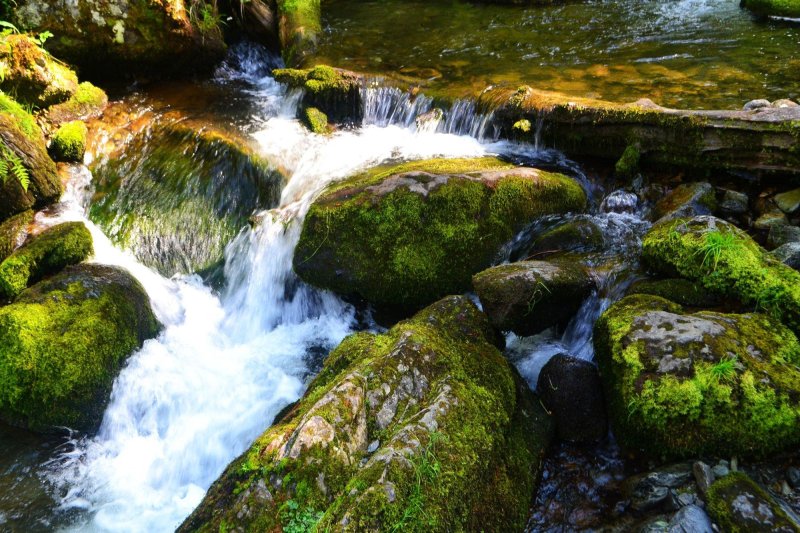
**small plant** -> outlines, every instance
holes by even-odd
[[[0,181],[5,183],[9,176],[14,176],[22,186],[23,190],[27,192],[30,182],[30,176],[28,171],[20,157],[6,145],[4,141],[0,140]]]
[[[423,487],[436,481],[441,471],[441,465],[435,453],[436,444],[446,438],[438,432],[432,432],[430,436],[428,443],[420,455],[411,463],[414,470],[414,481],[409,498],[409,502],[400,519],[389,527],[389,532],[399,532],[418,529],[409,526],[416,521],[427,517],[424,509],[425,498]]]
[[[713,377],[719,381],[730,381],[735,375],[737,357],[735,356],[725,357],[711,367],[710,372]]]
[[[731,233],[722,233],[718,231],[713,231],[705,234],[705,240],[698,252],[703,254],[702,266],[710,265],[712,270],[716,270],[719,261],[723,251],[733,249],[740,245],[737,236]]]
[[[284,533],[307,533],[316,531],[318,523],[324,514],[309,507],[301,509],[300,505],[297,501],[290,499],[285,502],[281,507],[280,511],[281,521],[283,525],[282,529]]]
[[[545,293],[550,294],[551,291],[543,282],[539,281],[535,284],[533,292],[527,303],[527,313],[525,314],[530,314],[534,309],[536,305],[540,302],[545,295]]]

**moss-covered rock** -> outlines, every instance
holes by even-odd
[[[50,150],[52,157],[55,161],[82,162],[84,156],[88,131],[86,124],[83,121],[77,120],[62,125],[55,133],[51,139]]]
[[[690,307],[706,308],[719,306],[722,302],[722,298],[695,282],[679,278],[671,279],[649,280],[642,280],[635,283],[628,289],[628,294],[644,294],[662,297],[683,306]]]
[[[26,230],[28,225],[33,221],[34,213],[31,209],[18,214],[4,221],[0,226],[0,263],[4,260],[18,247],[23,243],[27,234]]]
[[[15,297],[27,287],[48,275],[58,272],[66,266],[81,262],[93,253],[93,246],[91,234],[82,222],[67,222],[55,226],[44,231],[29,242],[15,251],[0,264],[0,295],[8,298]]]
[[[156,125],[137,134],[116,159],[100,162],[92,168],[96,186],[97,197],[90,210],[90,217],[116,243],[131,250],[139,260],[169,276],[177,273],[208,272],[221,264],[225,246],[245,224],[254,210],[275,207],[284,178],[269,163],[241,141],[213,128],[196,129],[188,125],[173,124],[162,126]]]
[[[214,2],[202,0],[181,1],[175,0],[47,0],[19,0],[13,17],[19,27],[34,32],[51,31],[53,35],[45,45],[54,55],[81,67],[81,71],[96,77],[111,78],[127,77],[133,72],[175,74],[189,70],[210,70],[225,51],[221,28],[221,17]]]
[[[67,101],[79,89],[76,73],[55,59],[28,35],[13,34],[0,38],[0,71],[4,74],[0,79],[0,89],[14,95],[19,102],[36,107],[45,107]]]
[[[794,523],[770,495],[745,474],[740,472],[733,472],[713,483],[709,489],[707,496],[707,505],[709,513],[718,525],[727,533],[769,533],[773,532],[790,533],[800,533],[800,524]]]
[[[318,109],[313,107],[308,107],[302,111],[302,118],[303,122],[312,132],[320,134],[328,133],[329,130],[328,119],[327,115]]]
[[[680,218],[689,218],[695,216],[712,214],[716,209],[717,205],[715,188],[705,181],[680,185],[655,204],[652,214],[651,219],[655,221],[662,221]]]
[[[772,16],[796,18],[800,18],[800,0],[741,0],[741,6],[760,16]]]
[[[524,528],[544,452],[552,436],[552,422],[521,379],[492,343],[495,336],[485,316],[465,297],[447,297],[383,334],[359,333],[348,337],[334,350],[304,396],[279,423],[265,432],[241,457],[234,461],[211,487],[204,500],[178,531],[214,531],[238,528],[247,531],[302,530],[369,531],[512,531]]]
[[[760,310],[781,321],[796,333],[800,333],[800,274],[783,264],[753,241],[747,234],[730,224],[714,217],[703,216],[690,219],[679,219],[655,225],[643,240],[643,260],[651,269],[670,276],[678,275],[700,283],[704,287],[721,296],[731,297]]]
[[[688,314],[677,304],[656,296],[634,295],[622,299],[606,311],[594,326],[594,342],[596,357],[601,370],[611,419],[617,436],[623,445],[655,457],[693,457],[706,454],[721,456],[762,456],[786,449],[795,449],[800,442],[800,343],[790,330],[763,314],[733,315],[706,311]]]
[[[303,104],[305,108],[316,108],[325,114],[330,121],[338,123],[343,122],[357,122],[361,120],[363,112],[361,104],[361,79],[353,72],[322,65],[303,70],[293,69],[277,69],[272,72],[276,80],[293,88],[304,89]]]
[[[146,339],[156,335],[158,325],[150,308],[149,298],[139,283],[122,269],[94,264],[71,266],[59,274],[26,290],[11,304],[0,308],[0,415],[7,422],[37,430],[44,430],[64,426],[90,432],[98,426],[109,397],[113,381],[126,357]]]
[[[579,184],[566,176],[511,165],[494,158],[450,159],[420,161],[376,168],[347,179],[326,189],[309,209],[293,259],[294,270],[306,282],[347,295],[356,295],[380,307],[402,310],[417,309],[447,294],[462,293],[470,288],[472,275],[488,267],[501,246],[525,224],[543,215],[583,210],[587,198]]]
[[[565,260],[547,261],[525,261],[492,267],[473,276],[473,285],[484,309],[494,327],[502,331],[511,331],[521,336],[531,335],[567,321],[575,314],[594,287],[594,282],[585,269],[577,262]]]
[[[614,172],[616,177],[623,179],[630,179],[635,176],[639,169],[639,163],[641,155],[638,145],[634,144],[630,144],[625,149],[620,157],[615,164]]]
[[[4,179],[0,179],[0,220],[32,208],[38,209],[58,199],[63,191],[63,187],[57,175],[55,163],[48,157],[43,135],[33,122],[29,125],[18,117],[13,107],[10,113],[3,112],[2,99],[0,97],[0,155],[6,163],[10,170]],[[19,165],[23,167],[27,184],[20,180],[12,169]],[[29,131],[22,129],[29,126],[33,129]]]
[[[287,66],[298,66],[302,64],[304,59],[314,52],[316,48],[319,34],[322,30],[320,0],[277,0],[278,26],[282,56]]]
[[[88,82],[80,83],[76,92],[65,102],[49,107],[46,111],[47,120],[54,124],[58,124],[95,117],[102,113],[108,102],[108,97],[104,91]]]

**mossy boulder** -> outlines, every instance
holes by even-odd
[[[276,80],[293,88],[304,89],[303,109],[314,108],[324,113],[331,122],[342,123],[359,122],[363,115],[361,103],[361,78],[353,72],[322,65],[307,69],[277,69],[272,72]]]
[[[652,214],[651,219],[655,221],[662,221],[680,218],[688,218],[701,215],[710,215],[717,209],[716,193],[714,187],[706,182],[693,183],[680,185],[674,189],[666,196],[655,204]]]
[[[793,522],[782,508],[768,493],[745,474],[741,472],[733,472],[713,483],[709,489],[706,500],[709,513],[718,525],[727,533],[796,533],[800,532],[800,524]]]
[[[770,16],[796,18],[800,18],[800,0],[741,0],[741,6],[751,11],[757,15],[765,17]]]
[[[58,427],[68,427],[84,431],[93,431],[98,426],[108,401],[113,381],[127,356],[157,332],[158,324],[150,308],[149,298],[140,284],[125,271],[119,268],[93,264],[70,266],[62,272],[22,292],[12,304],[0,308],[0,415],[6,422],[36,430],[48,430]]]
[[[514,166],[493,157],[476,159],[452,159],[428,160],[375,168],[332,185],[312,204],[305,219],[293,261],[294,270],[304,281],[342,294],[358,296],[380,307],[402,310],[417,309],[447,294],[460,293],[470,289],[472,275],[488,267],[502,245],[527,223],[543,215],[584,210],[586,195],[577,182],[563,175]]]
[[[327,115],[318,109],[313,107],[307,107],[302,113],[302,121],[313,133],[324,134],[329,132],[328,118]]]
[[[781,263],[752,240],[748,235],[731,224],[713,217],[703,216],[689,219],[679,219],[658,224],[644,237],[642,257],[644,262],[650,269],[669,276],[677,275],[699,283],[705,288],[718,295],[736,299],[747,305],[760,310],[781,321],[796,333],[800,332],[800,273]]]
[[[82,72],[94,77],[111,78],[126,77],[133,73],[174,75],[191,70],[210,70],[223,55],[225,47],[222,37],[221,18],[214,2],[200,0],[189,3],[175,0],[55,0],[20,0],[14,10],[14,18],[17,26],[35,33],[49,31],[55,35],[46,42],[46,46],[54,55],[80,67]]]
[[[222,263],[225,245],[246,225],[253,210],[271,208],[277,204],[283,180],[282,175],[243,141],[209,127],[197,129],[190,125],[173,124],[163,125],[157,124],[140,132],[115,159],[100,161],[92,167],[96,189],[96,197],[90,210],[90,216],[117,245],[130,249],[140,261],[168,276],[177,273],[210,273]]]
[[[592,292],[595,284],[584,267],[574,261],[566,260],[524,261],[492,267],[473,276],[473,285],[483,307],[493,326],[502,331],[511,331],[521,336],[531,335],[567,321],[577,312],[583,302]]]
[[[594,330],[594,347],[604,384],[611,420],[619,441],[626,447],[653,457],[682,458],[709,454],[719,456],[764,456],[784,449],[795,449],[800,443],[800,343],[789,329],[765,315],[757,313],[737,315],[704,311],[688,314],[680,305],[656,296],[631,295],[611,306],[596,323]]]
[[[18,247],[22,244],[27,236],[27,226],[33,221],[34,213],[32,210],[28,210],[11,217],[0,224],[0,263],[4,260]]]
[[[99,116],[108,104],[108,97],[104,91],[88,82],[80,83],[76,92],[65,102],[49,107],[46,111],[46,116],[48,121],[54,124],[60,124],[77,120],[82,120]]]
[[[81,262],[93,253],[93,246],[91,234],[82,222],[67,222],[49,228],[15,251],[0,264],[0,295],[12,299],[27,287],[48,275],[58,272],[66,266]]]
[[[51,156],[55,161],[78,162],[82,162],[85,153],[88,130],[86,125],[83,121],[77,120],[63,124],[56,132],[51,140],[50,149]]]
[[[0,180],[0,221],[31,208],[37,209],[57,200],[63,191],[63,187],[57,175],[55,163],[48,156],[43,136],[33,121],[29,124],[21,120],[13,106],[9,106],[10,112],[4,112],[2,98],[0,98],[0,156],[11,170],[5,179]],[[22,182],[11,169],[19,166],[23,167],[28,184]],[[25,117],[24,110],[21,116]],[[25,130],[30,127],[30,131]]]
[[[552,437],[552,422],[527,386],[492,343],[496,340],[487,319],[466,297],[450,296],[432,305],[383,334],[359,333],[348,337],[329,355],[320,374],[312,381],[305,395],[278,424],[267,430],[255,443],[226,469],[179,531],[214,531],[239,528],[246,531],[304,530],[367,531],[511,531],[524,529],[544,452]]]
[[[15,96],[18,101],[28,105],[42,108],[68,100],[79,89],[76,73],[54,58],[28,35],[13,34],[0,38],[0,71],[4,72],[0,80],[0,89]]]
[[[673,279],[645,280],[637,281],[628,289],[627,294],[644,294],[662,297],[683,306],[701,308],[715,307],[722,304],[723,299],[702,286],[699,283],[680,278],[671,278]]]

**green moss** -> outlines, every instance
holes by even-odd
[[[74,120],[86,118],[100,113],[107,104],[108,98],[104,91],[88,82],[81,82],[77,90],[68,101],[50,107],[47,112],[48,119],[55,123],[61,123]]]
[[[313,133],[324,134],[329,132],[328,120],[327,115],[318,109],[310,106],[303,111],[303,121],[305,124]]]
[[[319,65],[312,68],[303,70],[293,69],[277,69],[272,72],[276,80],[293,88],[299,88],[304,90],[303,104],[305,108],[317,108],[327,115],[330,121],[335,122],[357,121],[362,114],[360,89],[361,82],[358,76],[350,72],[324,65]]]
[[[4,260],[16,249],[19,244],[18,239],[25,234],[26,227],[33,221],[34,213],[32,210],[28,210],[11,217],[0,224],[0,263]]]
[[[528,174],[494,158],[422,161],[374,169],[333,185],[312,205],[306,217],[293,262],[295,270],[305,281],[344,294],[357,294],[374,304],[402,309],[418,308],[446,294],[459,293],[469,289],[472,274],[486,268],[501,245],[526,223],[542,215],[583,210],[586,195],[577,183],[566,176],[527,169]]]
[[[125,272],[115,268],[96,265],[82,265],[78,267],[69,267],[66,271],[23,292],[14,303],[0,308],[0,413],[6,421],[38,430],[59,426],[90,430],[99,424],[115,376],[124,358],[147,338],[155,334],[158,325],[149,307],[149,300],[142,287]]]
[[[77,75],[64,64],[55,59],[30,36],[22,34],[13,34],[0,37],[0,63],[4,74],[0,78],[0,88],[14,95],[17,100],[27,105],[43,108],[66,101],[77,89]]]
[[[694,307],[713,307],[721,304],[721,299],[713,294],[697,283],[683,279],[667,279],[663,280],[646,280],[635,283],[629,290],[627,294],[645,294],[657,296],[667,299],[683,306]]]
[[[800,441],[800,344],[792,332],[761,314],[734,315],[706,312],[685,315],[680,305],[655,296],[632,295],[615,304],[601,316],[595,327],[595,347],[617,436],[625,446],[658,457],[689,457],[706,454],[762,456],[796,446]]]
[[[210,489],[206,499],[178,531],[214,531],[222,521],[249,530],[287,529],[301,515],[313,520],[322,511],[316,530],[375,531],[469,530],[472,523],[500,531],[521,529],[525,522],[541,458],[552,431],[549,418],[492,343],[494,333],[485,318],[465,297],[448,297],[381,335],[361,333],[348,337],[331,353],[321,373],[309,386],[308,392],[289,415],[259,438]],[[257,502],[254,498],[259,484],[270,491],[273,500]],[[321,437],[313,444],[298,448],[298,441],[313,435]],[[365,451],[367,444],[378,439],[380,447],[370,455]],[[310,431],[311,420],[316,422],[317,431]]]
[[[287,66],[300,64],[306,55],[313,51],[316,45],[317,36],[322,30],[320,0],[277,0],[277,7],[279,18],[279,34],[282,47],[282,55]]]
[[[56,272],[69,265],[81,262],[93,253],[92,236],[82,222],[68,222],[49,228],[36,237],[29,243],[16,250],[0,264],[0,294],[8,298],[16,296],[28,286],[48,275]]]
[[[622,155],[615,164],[615,175],[620,178],[632,178],[636,173],[638,171],[640,158],[641,156],[639,147],[635,144],[629,144],[625,149]]]
[[[769,494],[745,474],[741,472],[732,472],[713,483],[709,489],[706,498],[708,512],[717,524],[727,533],[756,533],[776,531],[797,531],[797,527]]]
[[[0,113],[4,113],[12,116],[20,129],[25,135],[31,139],[36,140],[41,136],[41,132],[33,116],[28,112],[18,103],[5,93],[0,90]]]
[[[643,239],[643,260],[651,269],[670,275],[676,274],[697,282],[710,291],[721,296],[732,297],[781,321],[795,332],[800,332],[800,273],[782,264],[760,247],[746,234],[732,225],[720,220],[709,217],[700,217],[692,219],[681,219],[657,224]]]
[[[742,0],[741,5],[755,13],[762,16],[776,16],[783,17],[800,18],[800,0]]]
[[[50,152],[54,160],[59,161],[63,161],[82,162],[85,150],[88,132],[88,128],[84,122],[77,120],[62,125],[55,133],[51,141]]]

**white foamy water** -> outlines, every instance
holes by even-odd
[[[354,326],[354,311],[334,295],[313,289],[296,279],[291,269],[292,253],[299,237],[302,220],[314,196],[332,181],[387,160],[484,155],[487,149],[473,138],[449,134],[416,132],[413,127],[371,126],[321,137],[309,133],[290,117],[265,115],[253,119],[261,127],[254,136],[265,155],[290,176],[278,208],[261,213],[257,229],[245,229],[226,249],[226,287],[219,296],[196,277],[166,279],[139,263],[129,254],[114,247],[96,226],[84,218],[90,174],[77,167],[59,210],[42,221],[46,225],[68,220],[84,220],[95,238],[95,261],[125,267],[145,286],[164,331],[132,355],[114,385],[111,400],[98,435],[77,443],[51,463],[52,478],[63,493],[62,508],[84,510],[85,520],[73,528],[82,531],[172,531],[191,512],[228,463],[241,453],[271,422],[278,410],[301,395],[307,370],[305,357],[311,348],[333,348]],[[254,97],[265,99],[265,113],[280,113],[283,89],[266,79],[254,91]]]

